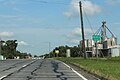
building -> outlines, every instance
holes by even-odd
[[[100,32],[97,32],[101,34],[93,34],[95,35],[99,35],[100,36],[100,40],[96,41],[95,41],[91,39],[85,39],[85,49],[88,57],[90,57],[98,55],[100,57],[111,57],[120,56],[120,45],[117,44],[117,39],[109,29],[107,28],[105,20],[104,22],[103,20],[102,25],[100,29]],[[80,43],[81,47],[80,45],[81,50],[84,50],[81,48],[83,48],[82,44],[83,46],[83,42],[81,39]],[[107,29],[108,31],[112,36],[109,38],[107,36]]]

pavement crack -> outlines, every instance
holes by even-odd
[[[59,67],[59,63],[54,61],[51,61],[52,66],[54,69],[52,70],[56,73],[60,73],[60,75],[56,75],[57,78],[60,78],[60,80],[67,80],[67,77],[61,77],[65,74],[62,72],[57,71]]]
[[[25,80],[29,80],[33,78],[31,76],[27,76],[27,79]]]
[[[31,73],[31,75],[36,76],[38,75],[34,72],[37,71],[39,68],[40,70],[40,68],[44,62],[44,59],[37,68],[36,66],[36,70],[35,68]]]

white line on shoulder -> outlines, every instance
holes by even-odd
[[[80,77],[84,80],[89,80],[87,79],[82,75],[76,71],[68,65],[67,64],[63,62],[63,64],[69,68]]]

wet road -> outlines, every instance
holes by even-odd
[[[42,60],[12,60],[0,61],[0,80],[86,80],[86,78],[85,78],[80,74],[78,73],[74,70],[70,68],[68,68],[70,67],[62,62],[53,60],[49,60],[45,59],[44,60],[40,59]]]

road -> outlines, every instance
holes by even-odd
[[[68,66],[68,65],[60,61],[55,60],[41,59],[39,60],[10,60],[0,61],[0,80],[89,80],[87,79],[76,71]]]

